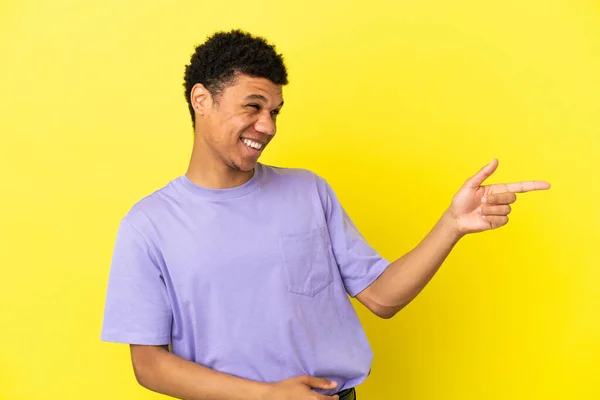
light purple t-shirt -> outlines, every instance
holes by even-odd
[[[375,280],[389,264],[366,242],[347,215],[330,187],[323,178],[308,170],[268,166],[258,163],[252,178],[243,185],[229,189],[209,189],[198,186],[183,175],[135,204],[120,223],[109,278],[101,340],[131,344],[162,345],[172,343],[172,353],[216,370],[255,381],[273,382],[301,375],[323,377],[338,382],[337,389],[318,392],[330,394],[362,383],[370,372],[373,355],[362,327],[348,296],[355,296]]]

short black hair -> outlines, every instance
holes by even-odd
[[[190,97],[191,91],[195,84],[200,83],[204,85],[216,101],[221,93],[228,85],[233,83],[238,74],[244,74],[255,77],[266,78],[276,84],[284,85],[288,83],[287,71],[282,55],[277,53],[274,45],[268,43],[264,38],[253,35],[238,29],[227,32],[216,32],[202,44],[196,47],[189,64],[185,68],[184,80],[185,94],[193,124],[195,123],[195,116]]]

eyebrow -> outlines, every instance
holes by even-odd
[[[253,99],[260,100],[264,102],[267,102],[267,98],[264,96],[260,94],[252,94],[245,97],[244,100],[248,100]],[[279,105],[278,107],[282,107],[284,103],[284,101],[282,101]]]

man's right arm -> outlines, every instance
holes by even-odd
[[[101,339],[109,342],[129,344],[136,379],[142,386],[152,391],[183,400],[307,400],[336,398],[321,395],[310,388],[334,389],[335,385],[324,379],[304,376],[291,378],[280,382],[268,383],[252,381],[214,370],[171,353],[167,346],[160,346],[170,340],[173,318],[169,297],[158,261],[144,236],[126,220],[122,220],[118,231],[108,284]]]
[[[230,375],[218,372],[183,358],[171,353],[166,346],[130,345],[131,355],[135,376],[139,384],[152,391],[180,399],[189,400],[261,400],[266,399],[269,389],[268,384],[247,380]]]
[[[293,378],[272,384],[248,380],[213,370],[209,368],[185,359],[169,352],[168,346],[130,345],[131,356],[135,375],[139,384],[149,390],[182,400],[231,400],[310,399],[335,400],[339,396],[325,396],[315,392],[310,388],[332,389],[336,385],[324,379],[305,376]]]

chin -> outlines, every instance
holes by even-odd
[[[233,169],[243,172],[250,172],[256,167],[258,160],[254,160],[256,161],[252,161],[232,162],[231,164]]]

